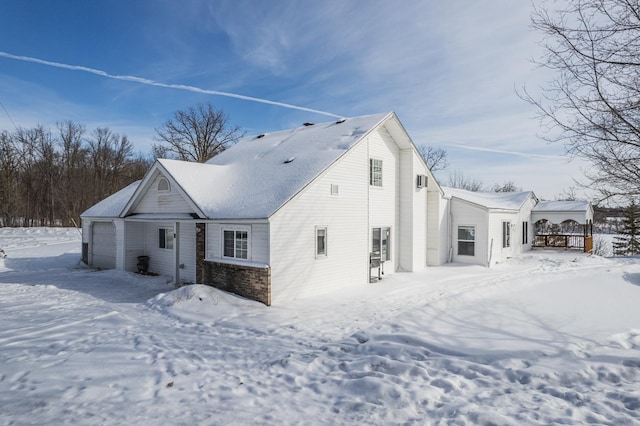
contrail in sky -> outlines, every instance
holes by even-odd
[[[20,56],[0,51],[0,57],[2,57],[27,62],[31,62],[54,67],[85,72],[116,80],[129,81],[152,86],[189,91],[197,93],[222,96],[277,106],[290,109],[294,109],[319,114],[336,118],[343,117],[332,113],[290,104],[259,98],[232,93],[206,89],[199,88],[194,86],[178,84],[167,84],[144,78],[124,75],[113,75],[101,70],[82,66],[59,63],[26,56]]]
[[[530,158],[553,159],[566,159],[569,157],[558,155],[544,154],[540,154],[526,153],[515,151],[501,150],[488,148],[484,148],[465,145],[453,144],[448,144],[448,146],[470,150],[480,151],[485,152],[498,153],[519,156]]]

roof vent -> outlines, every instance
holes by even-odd
[[[345,122],[346,120],[346,118],[341,118],[337,120],[336,123],[336,124],[340,124]]]
[[[311,122],[306,122],[302,124],[306,127],[311,126],[312,126],[315,124]]]
[[[287,159],[284,162],[284,164],[287,164],[293,162],[295,159],[295,157],[291,157]]]
[[[257,139],[263,138],[265,135],[266,134],[259,134],[261,135],[257,135],[256,138]]]

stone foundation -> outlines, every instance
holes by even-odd
[[[196,228],[196,278],[198,283],[210,285],[219,289],[237,294],[243,297],[261,302],[268,306],[271,306],[271,275],[269,267],[258,267],[243,265],[223,263],[205,260],[206,240],[206,227],[204,223],[197,223]]]
[[[243,265],[221,263],[209,261],[205,261],[203,274],[204,276],[203,284],[211,285],[222,290],[234,293],[247,298],[261,302],[268,306],[271,304],[271,283],[270,268],[266,267],[255,267]]]

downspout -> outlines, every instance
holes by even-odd
[[[493,249],[493,245],[494,239],[492,238],[490,242],[489,253],[488,261],[487,266],[488,267],[492,266],[491,265],[491,262]]]
[[[180,262],[180,222],[175,222],[174,229],[175,229],[174,238],[174,246],[175,264],[174,283],[177,287],[180,283],[180,271],[181,267]]]
[[[371,189],[370,182],[370,172],[371,174],[370,166],[370,141],[367,136],[366,143],[367,150],[366,167],[366,176],[365,181],[367,189],[367,209],[366,232],[366,275],[366,282],[369,283],[371,282],[371,258],[369,246],[370,238],[370,193]]]
[[[452,263],[453,259],[453,243],[452,239],[453,231],[453,222],[451,205],[452,199],[450,196],[447,203],[448,217],[448,242],[449,246],[448,251],[448,263]]]

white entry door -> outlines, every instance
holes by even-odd
[[[115,227],[112,222],[96,222],[93,224],[92,237],[92,266],[103,269],[115,269],[116,263]]]

